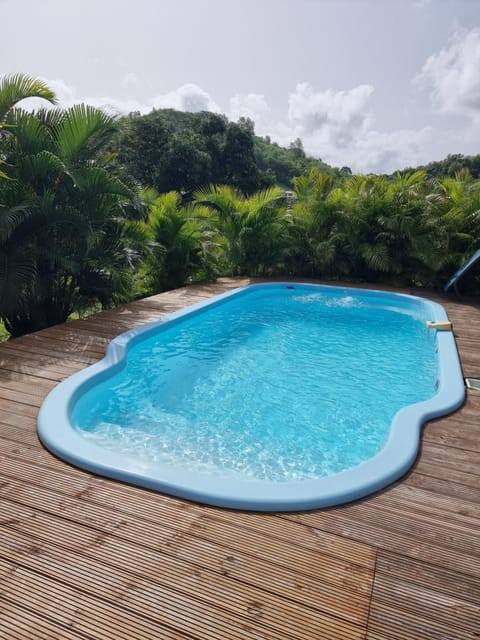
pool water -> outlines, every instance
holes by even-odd
[[[338,473],[369,460],[382,449],[388,437],[393,417],[403,406],[427,400],[436,394],[437,362],[435,332],[426,333],[423,308],[402,298],[395,304],[381,293],[372,298],[328,288],[319,293],[315,286],[286,287],[253,289],[221,305],[209,307],[183,322],[173,323],[129,349],[126,367],[83,395],[72,410],[72,423],[81,434],[99,446],[150,461],[165,463],[209,473],[282,482],[319,478]]]

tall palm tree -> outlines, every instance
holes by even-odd
[[[11,311],[15,307],[18,293],[30,284],[35,275],[35,261],[33,243],[18,241],[17,230],[31,214],[31,200],[28,193],[15,178],[16,169],[8,161],[16,142],[17,131],[10,117],[20,101],[29,98],[41,98],[52,104],[56,103],[55,95],[44,82],[27,75],[19,73],[0,78],[0,302],[1,308]],[[32,118],[32,127],[36,124]]]
[[[10,108],[4,117],[3,126],[8,133],[2,140],[1,151],[8,170],[8,179],[0,180],[0,301],[0,316],[11,335],[17,335],[67,320],[72,311],[88,303],[109,304],[129,291],[128,273],[136,253],[131,246],[136,234],[135,224],[127,219],[127,209],[135,199],[135,193],[108,171],[102,152],[117,127],[116,119],[91,106],[77,105],[67,110],[57,109],[28,112],[16,107]],[[25,95],[11,90],[11,83],[6,83],[9,95]]]

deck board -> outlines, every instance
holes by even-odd
[[[478,580],[431,565],[409,560],[402,556],[380,552],[378,555],[370,616],[369,640],[405,637],[413,640],[431,638],[458,640],[475,638],[480,618],[480,604]]]
[[[409,474],[389,488],[354,504],[303,513],[267,514],[229,511],[201,505],[98,477],[68,465],[45,450],[36,436],[36,417],[44,397],[59,381],[101,358],[110,339],[124,331],[246,282],[225,278],[216,283],[184,288],[132,303],[89,318],[54,327],[0,345],[0,637],[7,640],[96,639],[244,639],[421,640],[474,640],[480,633],[480,395],[470,392],[464,406],[455,414],[429,423],[424,430],[420,455]],[[477,300],[458,301],[434,294],[430,296],[444,304],[452,321],[465,376],[480,377],[480,305]]]

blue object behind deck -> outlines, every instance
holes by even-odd
[[[460,267],[447,282],[444,288],[444,291],[447,292],[451,287],[456,285],[459,279],[468,271],[480,261],[480,248],[471,257],[471,258]]]

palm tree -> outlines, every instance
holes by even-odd
[[[128,221],[127,211],[135,200],[135,193],[105,169],[108,158],[102,156],[103,149],[117,128],[116,119],[91,106],[77,105],[67,110],[56,109],[27,112],[15,106],[9,109],[2,123],[7,135],[3,137],[1,151],[8,170],[8,178],[0,181],[0,316],[11,335],[18,335],[66,320],[72,312],[88,303],[107,305],[127,294],[132,262],[138,254],[131,246],[137,232],[134,222]],[[11,81],[6,83],[8,95],[0,104],[12,103],[12,96],[24,95],[25,91],[13,91]]]
[[[231,186],[211,186],[197,192],[193,201],[198,205],[207,206],[213,213],[213,223],[223,238],[224,264],[227,273],[237,275],[263,275],[274,272],[277,266],[281,263],[285,247],[286,233],[290,218],[282,202],[284,194],[280,188],[274,187],[246,196]]]
[[[335,275],[344,273],[348,268],[341,253],[338,234],[338,226],[343,206],[343,200],[344,196],[340,181],[330,175],[323,174],[317,169],[312,169],[309,175],[294,178],[294,187],[295,197],[292,212],[293,219],[290,229],[290,240],[286,263],[288,271],[296,275],[323,276]]]
[[[17,301],[18,292],[29,286],[35,275],[35,266],[34,249],[31,242],[22,242],[18,237],[18,229],[30,216],[31,212],[29,195],[18,181],[14,179],[15,169],[8,161],[15,143],[17,132],[9,117],[19,102],[27,98],[41,98],[52,104],[56,102],[55,96],[45,83],[24,74],[14,74],[0,78],[0,302],[1,308],[9,312],[13,310]]]
[[[159,196],[153,189],[148,189],[142,194],[149,207],[148,219],[141,225],[150,250],[143,268],[142,293],[150,294],[179,287],[193,280],[213,275],[215,267],[215,256],[218,246],[215,240],[216,233],[210,223],[210,212],[206,207],[182,206],[182,195],[174,191]]]
[[[7,168],[3,154],[3,146],[8,135],[15,133],[8,126],[6,119],[11,110],[21,101],[28,98],[37,98],[45,100],[52,104],[56,104],[56,99],[54,94],[44,82],[31,77],[25,74],[13,74],[0,78],[0,179],[8,179],[8,175],[5,171]]]

